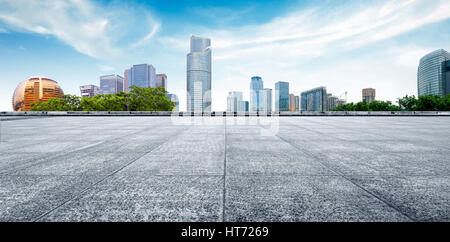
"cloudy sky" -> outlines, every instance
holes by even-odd
[[[168,91],[179,95],[181,111],[186,109],[186,55],[189,51],[189,37],[193,34],[212,38],[213,62],[212,87],[213,111],[225,110],[227,91],[242,91],[248,101],[251,76],[258,75],[263,78],[264,86],[273,89],[276,81],[290,81],[290,92],[299,95],[301,91],[324,85],[328,91],[338,96],[348,90],[348,101],[360,101],[361,89],[367,87],[377,88],[377,99],[394,101],[401,96],[417,93],[416,74],[419,58],[428,52],[442,48],[450,51],[450,0],[372,0],[368,1],[332,0],[324,1],[264,0],[180,0],[118,1],[64,0],[0,0],[0,84],[0,110],[11,110],[11,95],[19,82],[32,76],[45,76],[58,81],[66,93],[79,95],[79,86],[86,84],[99,84],[99,76],[106,74],[123,74],[124,70],[134,64],[147,63],[154,65],[158,73],[166,73],[168,77]]]

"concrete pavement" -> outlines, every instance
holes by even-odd
[[[191,117],[51,117],[0,121],[0,221],[450,221],[450,117]]]

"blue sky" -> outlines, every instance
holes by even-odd
[[[0,71],[2,75],[0,94],[0,110],[11,110],[11,94],[19,82],[32,76],[44,76],[57,80],[66,93],[79,95],[79,86],[86,84],[99,84],[99,76],[106,74],[123,74],[124,70],[134,64],[147,63],[154,65],[158,73],[166,73],[168,77],[168,91],[180,97],[180,110],[185,110],[186,98],[186,55],[189,51],[189,37],[193,34],[212,38],[213,62],[212,87],[213,110],[225,110],[227,91],[242,91],[248,101],[250,76],[260,75],[263,79],[265,87],[273,88],[276,81],[290,81],[290,92],[299,95],[301,91],[325,85],[328,91],[338,96],[348,90],[348,101],[360,101],[361,89],[367,87],[377,88],[377,99],[395,101],[397,97],[417,93],[416,76],[418,61],[425,53],[441,48],[450,51],[450,1],[445,0],[361,1],[341,1],[249,0],[245,1],[199,0],[107,1],[72,0],[0,0]]]

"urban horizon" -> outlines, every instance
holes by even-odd
[[[62,26],[56,26],[43,19],[24,19],[19,22],[12,22],[17,16],[0,12],[0,35],[3,44],[0,48],[6,55],[0,68],[6,74],[1,93],[0,110],[11,111],[11,94],[19,82],[33,76],[43,76],[57,81],[66,94],[80,95],[80,85],[97,84],[99,76],[114,74],[122,76],[124,71],[134,64],[148,63],[157,68],[157,73],[165,73],[167,77],[167,89],[178,96],[180,104],[179,111],[186,110],[186,55],[189,51],[188,40],[191,33],[212,39],[212,82],[211,86],[212,110],[226,110],[228,92],[242,91],[244,100],[250,101],[250,78],[257,75],[263,78],[265,87],[275,90],[275,83],[281,81],[290,82],[290,92],[297,96],[303,91],[324,86],[335,95],[343,98],[344,93],[348,93],[347,103],[362,101],[361,90],[370,87],[377,90],[377,99],[395,102],[399,98],[408,95],[417,95],[417,69],[420,57],[437,49],[450,49],[449,31],[442,31],[449,22],[449,4],[445,1],[437,1],[424,7],[425,1],[384,1],[368,4],[357,3],[337,4],[314,2],[252,2],[252,7],[243,12],[235,11],[235,16],[227,22],[205,21],[214,17],[206,15],[207,10],[215,10],[220,16],[240,7],[239,3],[215,3],[219,6],[206,7],[199,2],[196,11],[188,12],[189,6],[182,4],[172,11],[198,17],[185,23],[190,27],[184,32],[170,33],[176,29],[166,13],[157,10],[166,6],[119,2],[115,5],[85,1],[81,4],[69,3],[45,10],[43,2],[31,4],[35,11],[51,12],[59,9],[63,12],[81,10],[84,5],[87,10],[83,13],[94,23],[104,23],[97,35],[91,32],[93,40],[106,41],[104,46],[96,46],[83,30],[79,30],[80,39],[76,42],[56,34]],[[101,11],[96,17],[91,12],[105,6],[113,13],[120,7],[127,7],[124,16],[141,10],[147,17],[144,27],[151,30],[147,35],[132,28],[121,38],[138,40],[133,43],[115,43],[105,35],[111,26],[120,26]],[[3,9],[15,10],[18,15],[30,10],[22,4],[5,0]],[[258,18],[257,10],[275,4],[279,9],[263,20]],[[82,19],[65,16],[58,16],[66,22],[94,28]],[[367,27],[366,20],[358,13],[365,13],[375,17],[376,25]],[[323,26],[325,14],[335,9],[337,19],[327,18],[331,21]],[[404,26],[405,20],[413,17],[417,20],[410,27]],[[311,17],[306,26],[300,26],[301,19]],[[238,20],[240,28],[232,30]],[[44,61],[36,61],[39,56],[45,57]],[[354,43],[351,49],[345,42]],[[322,26],[316,31],[311,31],[317,26]],[[370,39],[368,34],[378,36]],[[247,31],[251,25],[254,31]],[[242,38],[236,39],[238,33]]]

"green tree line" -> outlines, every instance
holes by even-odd
[[[450,95],[442,97],[438,95],[424,95],[417,98],[414,96],[409,96],[407,95],[404,97],[397,100],[398,105],[393,104],[389,101],[375,101],[368,103],[364,101],[356,103],[350,103],[341,105],[334,109],[329,111],[450,111]]]
[[[100,94],[93,97],[80,97],[73,95],[64,95],[61,99],[57,98],[52,98],[45,102],[39,101],[31,104],[31,111],[172,111],[175,107],[175,103],[166,96],[167,92],[163,87],[153,88],[149,87],[145,88],[134,86],[130,86],[131,91],[129,93],[121,92],[114,94]]]

